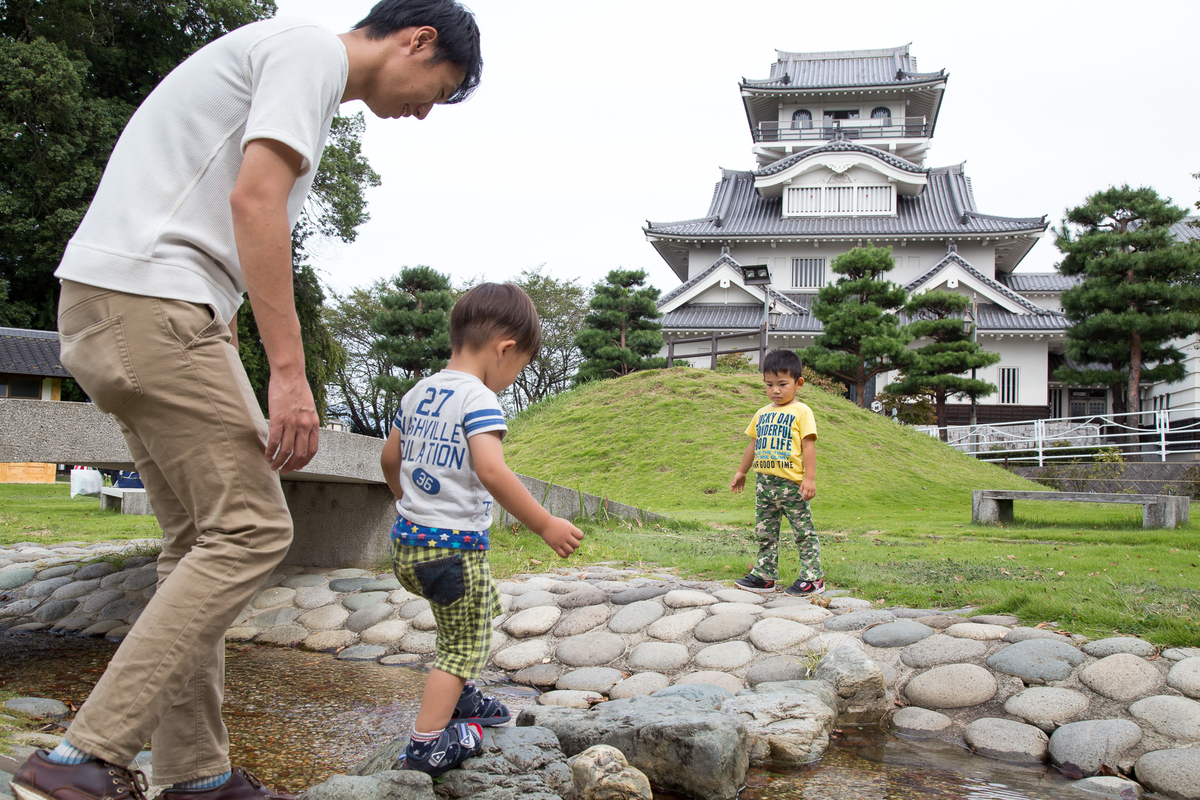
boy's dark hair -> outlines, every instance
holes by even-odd
[[[474,287],[461,296],[452,309],[450,319],[450,335],[452,350],[457,351],[466,348],[476,350],[486,346],[494,337],[503,336],[515,340],[517,350],[534,358],[539,354],[541,342],[540,321],[532,300],[522,289],[514,284],[483,283]]]
[[[382,39],[404,28],[427,26],[434,28],[438,34],[431,64],[449,61],[463,69],[466,74],[456,93],[443,102],[447,104],[458,103],[468,98],[481,81],[482,65],[479,28],[472,12],[453,0],[381,0],[372,8],[367,17],[354,26],[354,30],[365,28],[368,39]]]
[[[795,351],[787,349],[776,349],[768,352],[761,365],[761,373],[772,372],[778,374],[786,374],[798,381],[802,376],[802,362]]]

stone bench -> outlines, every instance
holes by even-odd
[[[1013,518],[1013,500],[1030,500],[1076,502],[1141,504],[1143,508],[1143,528],[1174,528],[1189,521],[1189,498],[1185,496],[1106,493],[1040,491],[974,490],[972,500],[972,522],[982,524],[1011,522]]]
[[[139,488],[103,487],[101,491],[100,501],[101,509],[115,511],[122,514],[149,515],[153,514],[145,488]]]

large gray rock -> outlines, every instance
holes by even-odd
[[[70,714],[70,709],[60,701],[47,698],[25,697],[19,697],[4,701],[3,708],[9,711],[15,711],[36,719],[46,719],[57,720],[64,719]]]
[[[561,638],[569,638],[590,631],[603,624],[609,619],[611,612],[607,606],[601,605],[597,606],[589,606],[573,610],[566,614],[554,627],[551,632],[553,636]]]
[[[766,683],[800,680],[807,677],[808,672],[804,662],[800,659],[793,656],[782,655],[765,659],[755,664],[747,672],[745,678],[746,684],[753,687]]]
[[[1130,715],[1145,728],[1150,728],[1167,737],[1189,743],[1200,743],[1200,703],[1187,698],[1165,695],[1157,695],[1134,702],[1129,708]]]
[[[644,600],[631,603],[619,609],[608,622],[608,630],[615,634],[632,633],[642,630],[663,616],[666,610],[661,603],[650,600]]]
[[[749,762],[756,764],[769,761],[791,764],[809,763],[822,757],[829,746],[829,735],[838,718],[837,709],[828,705],[816,695],[808,692],[788,692],[784,691],[738,695],[726,701],[720,709],[725,713],[735,715],[745,725],[749,738]]]
[[[1048,750],[1052,763],[1070,777],[1080,777],[1096,775],[1106,766],[1113,771],[1128,771],[1132,763],[1124,755],[1142,739],[1142,729],[1135,723],[1125,719],[1079,721],[1063,725],[1051,735]]]
[[[944,634],[936,634],[908,646],[901,651],[900,658],[905,665],[919,669],[928,668],[948,664],[963,663],[984,656],[987,651],[987,646],[984,642],[970,639],[951,637]]]
[[[593,632],[572,637],[561,642],[555,650],[555,657],[567,666],[576,667],[605,666],[625,654],[626,642],[618,635],[606,632]]]
[[[1023,763],[1039,763],[1045,760],[1048,747],[1048,735],[1035,726],[1000,718],[980,718],[968,724],[963,733],[965,743],[975,752],[987,757],[1005,761]]]
[[[885,683],[881,669],[860,650],[848,647],[842,647],[832,651],[819,661],[814,671],[813,677],[830,685],[838,697],[838,712],[847,716],[853,721],[880,717],[888,708]]]
[[[1120,702],[1128,702],[1155,692],[1163,685],[1163,677],[1157,669],[1140,657],[1126,653],[1117,653],[1103,658],[1084,668],[1079,675],[1080,681],[1089,688],[1101,695]]]
[[[627,659],[628,666],[633,670],[644,671],[673,672],[679,670],[687,664],[690,658],[688,650],[684,645],[680,644],[664,642],[652,642],[648,641],[638,645],[631,650]]]
[[[415,770],[390,770],[367,776],[334,775],[324,782],[308,789],[304,793],[305,800],[436,800],[431,777]]]
[[[1171,749],[1154,751],[1143,754],[1137,761],[1134,770],[1137,780],[1150,790],[1174,800],[1200,800],[1200,749]]]
[[[776,618],[768,618],[756,621],[750,631],[749,640],[755,647],[764,652],[778,652],[783,651],[814,637],[817,633],[814,629],[806,625],[791,620]]]
[[[1068,642],[1042,639],[1029,639],[1003,648],[987,659],[987,665],[998,671],[1019,677],[1027,684],[1066,680],[1075,668],[1085,660],[1085,655]]]
[[[617,749],[607,745],[596,745],[573,757],[570,761],[574,787],[580,800],[653,800],[653,794],[649,781],[644,773],[629,765],[624,755]]]
[[[698,641],[707,643],[724,642],[742,636],[752,629],[757,620],[755,616],[749,613],[741,612],[715,614],[701,621],[693,631],[693,635]]]
[[[864,643],[874,647],[887,648],[904,647],[933,636],[936,631],[931,627],[910,619],[900,619],[895,621],[874,626],[864,631],[862,636]]]
[[[682,792],[702,800],[728,800],[736,795],[744,783],[748,762],[748,734],[741,721],[722,712],[709,710],[682,698],[651,696],[609,701],[585,711],[555,707],[538,707],[523,710],[516,721],[518,726],[535,725],[550,728],[556,734],[564,752],[571,756],[598,744],[607,744],[619,750],[656,785]]]
[[[1089,703],[1088,695],[1070,689],[1055,687],[1031,687],[1009,698],[1004,705],[1005,712],[1018,717],[1048,733],[1052,732],[1061,725],[1076,720],[1085,713]]]
[[[913,677],[904,688],[905,694],[911,704],[930,709],[962,708],[980,704],[991,700],[998,688],[997,680],[987,669],[973,664],[950,664],[937,667]]]
[[[934,711],[913,706],[909,706],[898,710],[890,719],[892,728],[899,733],[914,738],[926,738],[937,737],[947,733],[953,726],[953,720],[947,715]]]

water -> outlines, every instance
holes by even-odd
[[[289,649],[230,644],[227,649],[225,716],[235,761],[278,788],[297,792],[336,773],[347,773],[371,751],[408,732],[416,714],[425,673],[417,670],[338,661],[329,655]],[[1069,781],[1051,768],[1010,765],[970,755],[958,747],[939,742],[907,742],[878,729],[845,728],[835,735],[835,744],[820,762],[799,768],[752,770],[740,800],[906,800],[948,798],[976,800],[1080,800]],[[117,646],[102,640],[34,634],[0,635],[0,690],[23,695],[49,697],[80,706]],[[536,694],[525,687],[501,686],[488,688],[516,711],[533,703]],[[660,800],[675,797],[661,792]]]

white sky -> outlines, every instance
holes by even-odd
[[[1115,184],[1147,185],[1189,209],[1200,196],[1198,137],[1200,130],[1195,41],[1200,15],[1198,0],[1148,0],[1135,4],[1105,0],[1009,0],[999,3],[923,0],[826,3],[773,0],[611,0],[601,4],[552,0],[466,0],[480,22],[485,66],[481,88],[464,104],[435,108],[426,120],[376,120],[368,111],[364,150],[384,184],[368,193],[371,218],[354,244],[328,243],[316,263],[327,283],[340,292],[420,263],[462,279],[505,280],[544,262],[550,274],[591,285],[615,267],[645,269],[652,283],[667,292],[679,283],[640,231],[646,220],[669,221],[705,216],[720,168],[752,169],[751,137],[737,86],[740,77],[766,78],[776,50],[813,51],[891,47],[910,42],[921,71],[948,70],[949,79],[927,167],[966,162],[980,212],[1012,216],[1049,215],[1052,225],[1089,194]],[[342,33],[368,13],[372,0],[277,0],[280,15],[310,18]],[[1021,264],[1020,271],[1050,272],[1059,258],[1048,232]],[[343,114],[366,108],[350,102]]]

